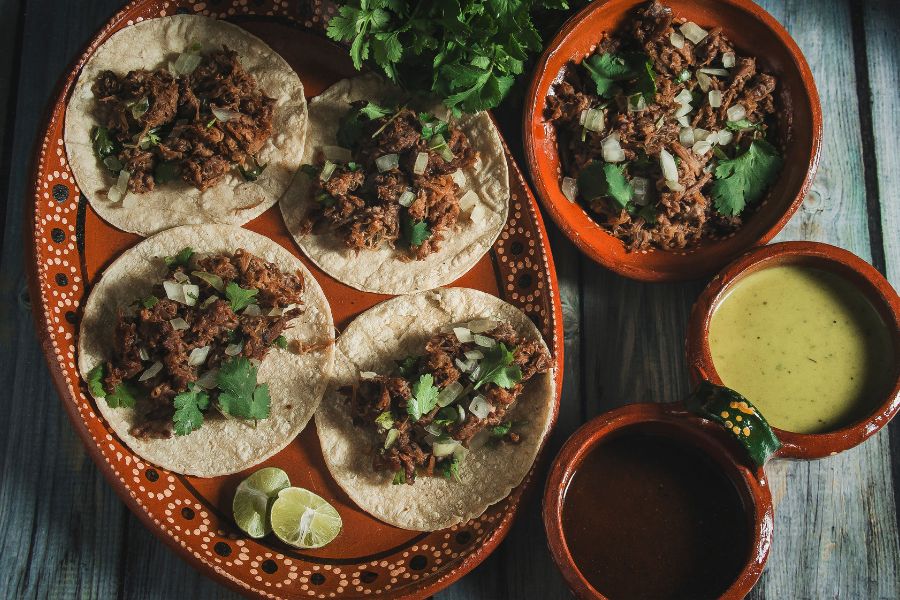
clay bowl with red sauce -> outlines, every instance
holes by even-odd
[[[763,468],[752,463],[735,440],[719,425],[688,413],[680,403],[668,404],[641,403],[628,405],[596,417],[580,428],[565,444],[553,464],[546,484],[543,503],[543,519],[552,556],[573,594],[581,600],[607,599],[599,587],[612,597],[635,597],[636,592],[623,589],[621,570],[643,587],[643,596],[716,597],[729,600],[742,599],[757,582],[766,562],[772,539],[774,514],[772,500]],[[670,563],[679,561],[679,556],[668,549],[667,561],[654,558],[654,548],[628,550],[629,537],[646,542],[646,535],[636,523],[628,507],[641,503],[642,496],[630,489],[617,488],[612,479],[597,482],[598,497],[594,505],[596,511],[603,511],[602,485],[613,489],[610,493],[619,493],[622,499],[609,517],[613,523],[628,523],[622,540],[602,528],[590,529],[594,547],[610,546],[612,551],[627,556],[648,554],[651,566],[615,565],[603,576],[610,580],[606,586],[592,572],[570,524],[573,517],[567,515],[578,476],[600,449],[627,435],[652,436],[687,448],[712,469],[736,492],[733,520],[730,524],[709,516],[708,528],[722,530],[712,548],[705,550],[714,557],[719,553],[731,554],[730,568],[705,574],[718,580],[713,583],[716,589],[673,590],[672,585],[704,585],[695,569],[679,573]],[[690,507],[696,497],[678,499],[685,491],[675,489],[666,502],[659,504],[659,514],[646,510],[646,500],[639,515],[655,522],[660,535],[649,537],[665,543],[681,529],[675,511],[679,505]],[[681,469],[688,473],[698,468],[696,463],[679,456],[661,459],[681,462]],[[673,481],[659,482],[648,476],[651,487],[671,485]],[[643,473],[631,463],[625,467],[635,473],[638,481]],[[741,533],[731,540],[735,518]],[[662,582],[646,583],[647,578],[661,578]],[[704,488],[693,491],[703,499]],[[666,519],[671,517],[675,521],[669,529]],[[699,547],[696,540],[685,548]]]
[[[664,0],[663,4],[672,8],[677,19],[683,17],[707,29],[720,26],[740,54],[756,57],[759,68],[777,77],[776,104],[780,116],[777,132],[785,167],[758,206],[746,209],[743,226],[727,237],[715,240],[707,239],[684,250],[626,251],[622,242],[602,229],[581,204],[569,201],[562,193],[560,185],[562,174],[553,125],[544,119],[546,101],[570,61],[579,63],[593,52],[603,33],[616,31],[645,0],[600,0],[592,3],[569,20],[547,47],[536,67],[526,98],[523,133],[527,163],[540,201],[555,222],[579,249],[601,265],[623,276],[645,281],[679,281],[696,279],[713,274],[748,249],[766,243],[780,231],[799,206],[809,189],[819,162],[822,133],[822,117],[818,94],[808,65],[796,43],[774,18],[750,0]]]
[[[815,268],[838,275],[866,298],[881,318],[887,330],[894,355],[893,372],[887,374],[880,392],[866,404],[870,407],[868,413],[844,426],[822,433],[798,433],[772,427],[783,446],[775,456],[798,459],[814,459],[837,454],[860,444],[883,428],[900,411],[900,364],[895,357],[900,357],[900,298],[887,280],[874,267],[850,252],[827,244],[814,242],[784,242],[757,248],[740,257],[711,281],[693,306],[688,328],[686,347],[687,364],[691,367],[692,382],[696,384],[703,378],[721,386],[722,381],[714,366],[709,343],[710,322],[715,311],[735,285],[748,275],[770,267],[792,265]]]

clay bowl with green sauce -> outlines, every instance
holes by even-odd
[[[743,598],[759,580],[771,545],[773,528],[773,506],[763,467],[753,461],[733,435],[718,424],[687,412],[682,404],[643,404],[629,405],[598,416],[580,428],[566,443],[553,464],[544,492],[543,518],[552,555],[573,594],[579,599],[683,597],[734,600]]]
[[[568,200],[561,189],[562,170],[554,125],[545,118],[546,103],[570,61],[579,63],[594,51],[603,33],[616,31],[644,0],[608,0],[593,2],[571,18],[548,45],[537,64],[527,93],[524,111],[523,138],[527,163],[537,196],[545,209],[567,237],[585,254],[603,266],[625,277],[648,281],[685,281],[712,275],[751,247],[767,243],[778,233],[797,209],[811,186],[819,162],[822,134],[822,115],[818,94],[812,74],[800,49],[781,24],[751,0],[662,0],[675,14],[708,29],[721,27],[740,53],[756,57],[761,67],[779,79],[776,94],[779,110],[778,135],[784,161],[782,171],[758,205],[747,211],[743,225],[733,233],[718,239],[704,239],[698,244],[682,250],[658,250],[627,251],[623,243],[602,228],[581,203]]]
[[[782,444],[775,456],[799,459],[814,459],[836,454],[860,444],[883,428],[900,410],[900,297],[878,270],[850,252],[827,244],[811,242],[784,242],[752,250],[732,263],[710,282],[692,308],[685,351],[695,385],[702,380],[732,388],[752,402],[768,422]]]

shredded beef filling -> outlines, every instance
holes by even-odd
[[[321,155],[315,167],[305,170],[313,182],[313,196],[317,203],[304,224],[305,232],[330,230],[341,239],[346,247],[357,251],[377,249],[385,244],[400,251],[403,260],[421,260],[439,249],[460,217],[460,189],[452,174],[475,164],[478,156],[461,130],[423,113],[418,114],[407,108],[392,111],[379,118],[367,119],[361,111],[372,103],[361,101],[353,104],[345,120],[363,121],[353,135],[351,161],[333,162]],[[396,154],[396,165],[386,168],[378,165],[377,160]],[[423,134],[423,127],[445,127],[439,137]],[[428,158],[422,162],[420,153]]]
[[[746,151],[752,141],[774,137],[776,77],[759,70],[755,57],[740,56],[720,28],[713,28],[696,45],[687,39],[677,48],[671,37],[680,38],[679,27],[686,21],[675,17],[671,9],[654,0],[641,7],[624,27],[601,40],[593,56],[633,56],[639,53],[649,61],[655,74],[656,95],[639,101],[628,88],[604,98],[598,94],[597,86],[585,64],[570,63],[547,101],[545,117],[555,125],[563,174],[576,180],[594,160],[604,164],[603,141],[615,134],[625,155],[615,162],[633,184],[636,178],[648,182],[646,193],[625,207],[605,196],[585,198],[580,179],[578,199],[588,206],[604,229],[623,241],[628,250],[645,250],[652,247],[669,250],[686,248],[706,238],[718,238],[732,233],[742,225],[744,216],[719,212],[710,193],[716,176],[715,167],[721,160],[730,159]],[[685,127],[713,132],[723,131],[728,143],[712,144],[704,153],[694,146],[693,132],[686,143],[679,138]],[[668,186],[659,162],[662,149],[670,153],[677,163],[678,185]],[[594,132],[583,127],[585,110],[604,110],[604,128]],[[744,108],[748,127],[740,129],[729,123],[728,110],[737,104]],[[682,105],[676,98],[685,89],[693,95],[693,110],[678,121],[676,113]],[[707,97],[710,90],[721,91],[721,105],[714,109]],[[711,68],[729,73],[699,74],[700,68]],[[724,68],[725,55],[734,56],[734,65]]]
[[[108,70],[101,72],[92,87],[99,104],[98,117],[102,127],[94,132],[96,149],[98,135],[109,139],[109,148],[97,152],[108,168],[116,174],[123,170],[129,173],[128,190],[135,193],[151,192],[157,184],[176,177],[201,190],[209,189],[237,167],[250,179],[261,171],[255,158],[272,134],[275,101],[261,91],[255,78],[243,68],[236,53],[224,46],[203,56],[199,64],[191,73],[178,76],[166,69],[130,71],[123,76]]]
[[[112,358],[106,362],[102,386],[109,395],[124,383],[139,392],[138,412],[143,416],[131,433],[142,438],[171,436],[174,397],[207,374],[216,370],[226,361],[239,357],[258,362],[263,360],[293,319],[302,313],[303,278],[301,273],[284,274],[277,266],[239,248],[233,255],[194,256],[185,264],[170,267],[165,280],[172,283],[185,282],[199,287],[199,293],[191,306],[184,301],[168,298],[162,283],[154,287],[152,295],[118,312]],[[223,290],[232,282],[244,290],[257,290],[252,309],[241,307],[236,313],[226,295],[207,280],[221,278]],[[192,350],[209,348],[201,364],[190,364]],[[163,367],[154,375],[141,381],[141,376],[158,363]],[[217,394],[214,379],[205,385],[214,401]],[[207,279],[197,276],[198,272],[204,273]]]
[[[466,449],[479,432],[488,431],[494,443],[520,443],[520,434],[515,431],[515,424],[507,420],[508,414],[531,377],[551,369],[552,361],[545,348],[536,341],[522,339],[510,325],[502,323],[483,335],[513,351],[512,366],[518,368],[521,377],[507,389],[493,382],[483,384],[476,390],[472,389],[479,375],[460,369],[469,359],[465,353],[490,353],[475,342],[460,342],[453,332],[437,334],[426,343],[424,355],[408,359],[402,373],[359,380],[359,385],[341,390],[347,396],[353,420],[357,426],[376,429],[382,441],[396,429],[396,438],[386,449],[383,444],[373,449],[373,470],[395,472],[395,483],[413,483],[417,475],[449,475],[455,455],[436,456],[434,452],[435,438],[442,438],[454,441]],[[437,390],[444,390],[453,385],[461,385],[466,390],[445,408],[437,405],[417,419],[411,415],[408,406],[412,399],[416,383],[424,375],[430,376]],[[487,416],[479,417],[469,408],[474,395],[481,396],[489,408]]]

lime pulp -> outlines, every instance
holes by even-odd
[[[233,514],[236,524],[252,538],[261,538],[271,531],[269,520],[269,510],[279,493],[290,486],[288,475],[281,469],[274,467],[266,467],[255,472],[240,483],[235,494],[233,502]]]
[[[333,506],[316,494],[303,488],[290,487],[280,491],[271,509],[270,516],[272,530],[278,538],[287,544],[300,549],[310,549],[322,547],[332,541],[341,531],[342,521],[340,516]]]

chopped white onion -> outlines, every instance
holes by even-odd
[[[658,130],[662,127],[665,121],[665,115],[663,115],[656,121],[655,125],[655,129]]]
[[[466,418],[465,408],[461,405],[463,404],[458,404],[457,407],[459,418],[460,419],[458,419],[460,423],[465,422]]]
[[[235,356],[239,355],[242,351],[243,347],[243,343],[239,343],[235,344],[230,344],[225,348],[224,353],[228,356]]]
[[[221,277],[204,271],[193,271],[191,274],[209,285],[219,292],[223,292],[225,288],[225,284]]]
[[[475,361],[468,360],[464,361],[458,359],[454,359],[455,364],[459,370],[465,373],[469,373],[476,365]]]
[[[211,106],[211,111],[213,115],[218,121],[223,122],[227,122],[242,116],[240,112],[235,111],[227,109],[220,108],[215,106]]]
[[[471,330],[465,327],[454,327],[453,330],[454,333],[459,342],[464,343],[472,342],[474,338],[473,337]]]
[[[384,450],[388,449],[396,442],[400,435],[400,431],[392,427],[387,433],[384,444]]]
[[[708,93],[708,97],[709,103],[712,108],[719,108],[722,103],[722,92],[719,90],[710,90]]]
[[[218,369],[211,369],[199,377],[196,382],[199,387],[206,389],[211,389],[217,386],[217,379],[219,371]]]
[[[746,117],[746,108],[741,104],[734,104],[727,109],[726,113],[728,121],[740,121]]]
[[[695,140],[694,130],[690,127],[682,127],[679,132],[679,140],[682,145],[689,148],[694,144]]]
[[[734,52],[728,52],[723,53],[722,58],[722,63],[725,68],[731,68],[735,66],[736,62],[736,57]]]
[[[377,373],[369,371],[362,371],[359,375],[360,379],[364,380],[368,380],[376,378],[378,376]]]
[[[141,347],[140,349],[139,347],[139,356],[142,361],[150,360],[149,359],[149,354],[145,348]]]
[[[193,349],[189,355],[188,364],[192,366],[198,366],[203,364],[206,360],[210,351],[211,346],[207,345],[202,347]]]
[[[253,317],[261,315],[261,311],[259,305],[254,303],[249,305],[245,307],[242,314],[248,316],[253,316]]]
[[[688,115],[694,108],[689,104],[684,104],[679,106],[679,107],[674,114],[676,118]]]
[[[399,165],[399,155],[395,153],[390,153],[376,158],[375,163],[380,173],[381,172],[385,172],[397,168]]]
[[[480,419],[484,419],[488,417],[493,410],[493,406],[481,395],[476,395],[472,400],[468,408],[471,413]]]
[[[174,330],[186,330],[189,326],[187,322],[183,319],[177,316],[176,318],[169,320],[170,325],[172,326]]]
[[[424,427],[426,432],[435,438],[438,438],[442,436],[442,427],[434,423],[432,423]],[[429,440],[433,443],[434,440]]]
[[[698,141],[693,145],[692,150],[696,155],[700,156],[704,155],[711,150],[712,146],[711,142],[704,140],[700,140],[702,141]]]
[[[327,182],[331,177],[337,165],[329,160],[326,160],[323,166],[319,177],[322,182]]]
[[[326,159],[331,161],[344,163],[352,161],[352,154],[349,149],[338,146],[323,146],[322,151]]]
[[[679,178],[678,173],[677,165],[672,154],[668,152],[665,148],[662,148],[660,152],[660,163],[664,179],[667,181],[677,182]]]
[[[203,309],[207,308],[209,306],[214,303],[218,300],[217,296],[212,295],[208,297],[201,303],[200,308]]]
[[[717,145],[719,138],[719,133],[716,131],[714,131],[709,133],[705,140],[707,142],[712,146]]]
[[[685,88],[680,91],[674,98],[675,102],[682,105],[689,104],[693,101],[693,96],[689,90]]]
[[[700,70],[696,74],[699,86],[703,92],[708,92],[711,86],[711,78]]]
[[[678,192],[686,190],[685,189],[684,185],[676,181],[665,181],[665,185],[672,191]]]
[[[124,199],[128,192],[128,187],[127,185],[131,175],[129,171],[123,169],[119,173],[117,182],[108,192],[108,199],[112,202],[118,202]]]
[[[614,133],[602,140],[601,145],[602,156],[606,162],[613,163],[623,162],[625,159],[625,155],[619,141],[618,134]]]
[[[461,168],[457,170],[453,172],[451,176],[455,184],[461,188],[466,185],[466,177]]]
[[[419,152],[416,157],[416,159],[413,168],[413,172],[417,175],[422,175],[427,167],[428,161],[429,156],[427,152]]]
[[[283,309],[278,307],[273,307],[267,314],[267,316],[278,317],[278,316],[282,316],[283,312]]]
[[[139,200],[138,196],[134,194],[126,193],[122,200],[121,204],[122,208],[128,209],[135,208],[139,205]]]
[[[181,271],[176,271],[173,273],[173,277],[177,282],[182,284],[191,282],[189,276],[185,273]]]
[[[169,280],[165,280],[163,283],[164,290],[168,299],[184,304],[185,300],[183,285],[175,281]]]
[[[593,132],[601,132],[605,127],[605,114],[603,109],[597,108],[583,110],[579,119],[580,124],[586,129]]]
[[[687,127],[690,126],[690,122],[687,116],[683,116],[679,117],[675,120],[683,127]]]
[[[474,334],[473,338],[476,345],[487,348],[493,348],[498,343],[494,339],[489,337],[478,334]]]
[[[700,27],[694,22],[689,21],[681,25],[679,28],[683,36],[695,44],[699,43],[701,41],[708,35],[707,31]]]
[[[432,454],[438,458],[452,455],[460,444],[457,440],[450,438],[442,438],[435,440],[432,444]]]
[[[676,48],[679,49],[683,48],[684,46],[685,39],[683,35],[674,31],[670,34],[669,38],[671,45]]]
[[[157,375],[162,369],[163,365],[160,361],[156,361],[141,374],[138,381],[145,381]]]
[[[483,220],[485,215],[486,209],[483,204],[475,204],[469,213],[469,220],[475,223],[479,223]]]
[[[454,381],[439,392],[437,399],[438,406],[443,407],[447,406],[457,399],[464,390],[464,386],[458,381]]]
[[[202,58],[198,53],[192,52],[185,52],[180,54],[172,65],[172,70],[178,75],[186,75],[191,73],[198,67],[202,60]]]
[[[478,205],[480,199],[477,193],[473,190],[467,190],[462,196],[459,201],[460,210],[465,213],[472,213],[474,208]]]
[[[717,143],[720,145],[726,145],[730,144],[733,140],[733,133],[726,130],[722,130],[717,133]]]
[[[647,107],[643,94],[634,94],[628,97],[627,108],[628,106],[628,112],[639,112],[645,110]]]
[[[577,180],[567,176],[562,179],[561,190],[565,198],[571,202],[576,200],[578,192]]]
[[[490,319],[477,319],[467,323],[467,327],[474,333],[483,333],[494,329],[499,325],[498,321]]]
[[[416,194],[409,190],[405,190],[398,199],[399,204],[404,207],[409,207],[413,202],[416,198]]]
[[[464,352],[464,356],[470,360],[480,360],[484,358],[484,354],[478,350],[471,350]]]
[[[649,188],[649,179],[642,177],[632,177],[631,182],[633,191],[633,195],[632,199],[635,204],[643,206],[648,203],[648,199],[647,192]]]
[[[194,306],[199,298],[200,292],[199,286],[192,284],[184,284],[182,288],[185,300],[184,303],[188,306]]]
[[[719,76],[728,76],[729,72],[725,69],[713,68],[702,68],[698,71],[705,74]]]
[[[693,130],[695,141],[701,141],[706,140],[709,136],[711,132],[707,130],[700,128],[696,128]]]

